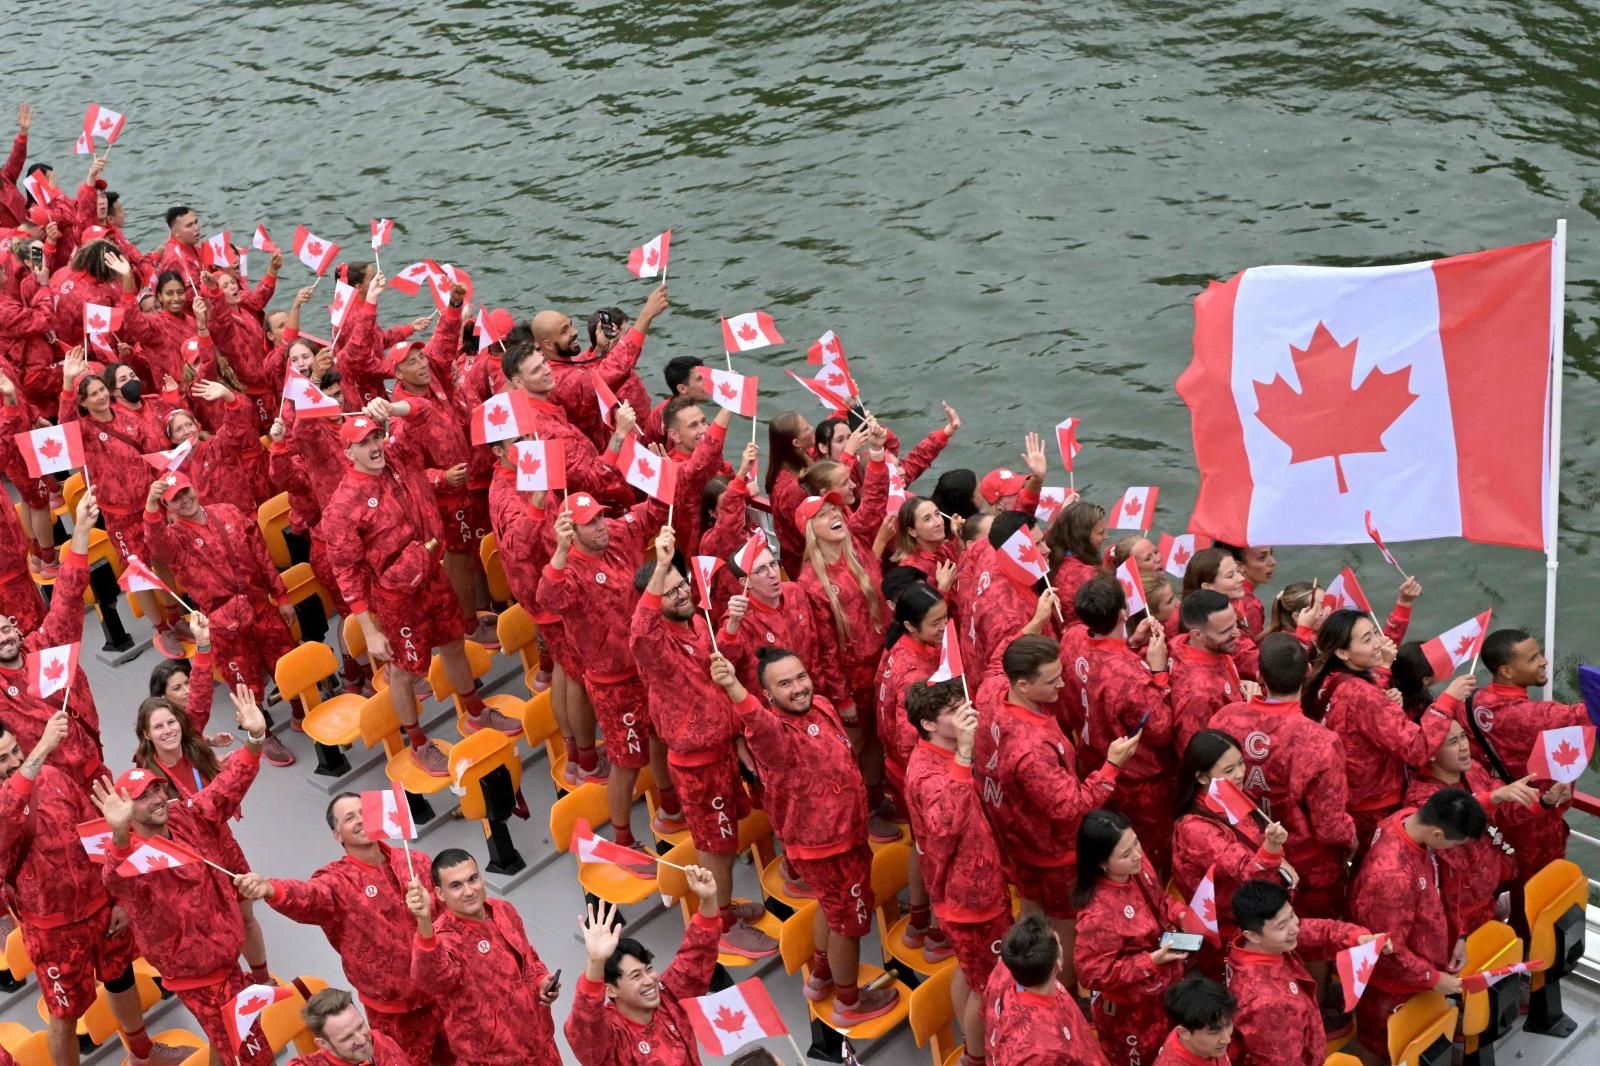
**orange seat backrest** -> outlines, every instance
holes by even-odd
[[[551,807],[549,824],[552,842],[563,852],[570,850],[571,839],[576,822],[581,819],[587,821],[591,827],[609,824],[609,811],[604,787],[591,782],[586,782],[557,799]]]
[[[337,673],[339,664],[331,648],[320,642],[304,642],[279,658],[273,669],[273,676],[280,692],[288,699],[299,700],[308,714],[322,701],[317,684]]]
[[[482,789],[482,778],[497,767],[504,766],[510,774],[513,788],[520,788],[522,765],[516,753],[515,740],[495,730],[483,729],[454,744],[449,756],[451,783],[465,791],[460,797],[462,818],[475,820],[487,818],[487,812]]]

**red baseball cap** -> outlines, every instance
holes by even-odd
[[[167,487],[162,491],[161,499],[165,502],[172,502],[182,491],[195,489],[192,482],[184,473],[174,471],[165,475],[163,479]]]
[[[821,496],[809,496],[796,507],[795,516],[796,523],[803,531],[806,524],[810,522],[822,509],[826,504],[832,504],[843,509],[843,501],[841,495],[836,491],[830,491]]]
[[[979,487],[980,493],[989,504],[995,504],[1002,498],[1020,493],[1027,480],[1025,476],[1004,468],[999,468],[991,471],[982,478]]]
[[[384,433],[383,425],[365,414],[343,419],[339,432],[341,444],[347,446],[360,443],[375,433]]]
[[[399,365],[410,353],[413,349],[423,347],[422,343],[414,340],[403,340],[389,347],[384,354],[382,364],[385,372],[392,375]]]
[[[587,493],[574,493],[566,499],[566,508],[571,514],[575,523],[582,525],[589,523],[604,510],[603,506]]]
[[[165,784],[164,778],[153,771],[138,766],[125,772],[116,779],[115,788],[120,791],[126,791],[131,798],[138,798],[153,784]]]

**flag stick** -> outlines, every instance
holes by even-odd
[[[710,613],[709,608],[705,608],[704,611],[708,626],[708,634],[710,638],[714,654],[720,654],[715,637],[714,627]]]
[[[1075,474],[1073,470],[1069,469],[1068,471],[1069,475],[1069,491],[1070,491],[1075,493]]]
[[[757,437],[758,419],[754,416],[752,416],[752,425],[751,444],[757,444]]]
[[[672,525],[673,513],[675,505],[675,500],[670,502],[669,503],[669,512],[666,525],[670,526]]]
[[[807,1060],[804,1054],[800,1049],[794,1039],[791,1033],[786,1030],[784,1035],[796,1055],[796,1062],[797,1066],[806,1066]]]
[[[1558,675],[1556,649],[1556,618],[1558,562],[1558,515],[1560,494],[1564,351],[1564,288],[1566,272],[1566,219],[1558,219],[1551,251],[1551,375],[1549,391],[1548,427],[1549,453],[1544,524],[1544,538],[1546,554],[1546,589],[1544,623],[1544,651],[1550,665],[1550,683],[1545,686],[1544,699],[1553,698],[1554,679]]]
[[[379,254],[378,250],[375,246],[373,249],[374,261],[374,266],[377,271],[382,272],[381,263],[379,259]]]
[[[402,835],[402,843],[406,858],[408,869],[408,874],[411,879],[415,881],[415,874],[409,847],[408,839]]]
[[[237,878],[239,876],[231,871],[208,859],[205,859],[202,855],[201,861],[227,876],[231,879]]]
[[[316,278],[313,284],[312,289],[313,294],[324,274],[319,273]]]
[[[960,676],[962,684],[964,700],[969,703],[971,702],[971,698],[964,672]]]

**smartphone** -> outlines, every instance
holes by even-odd
[[[1169,947],[1177,951],[1191,953],[1199,951],[1205,939],[1199,934],[1172,931],[1164,934],[1159,943],[1159,947]]]
[[[44,266],[44,251],[41,245],[30,245],[28,254],[29,260],[33,268],[36,270]]]
[[[559,988],[562,971],[559,967],[550,975],[548,987],[555,988]]]
[[[1139,720],[1134,730],[1129,735],[1135,735],[1142,731],[1150,718],[1151,712],[1147,710]]]

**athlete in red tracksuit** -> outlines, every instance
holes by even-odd
[[[82,598],[88,583],[87,544],[98,512],[93,492],[86,492],[78,504],[70,550],[64,559],[49,610],[41,627],[26,634],[8,619],[0,617],[0,721],[16,736],[20,746],[30,750],[42,738],[47,724],[65,700],[70,720],[69,733],[52,755],[51,765],[63,770],[85,787],[105,771],[98,713],[87,676],[79,666],[67,694],[42,700],[31,692],[26,667],[26,654],[82,640],[83,624]]]
[[[919,741],[918,732],[906,715],[906,694],[912,686],[924,684],[940,665],[942,629],[934,643],[928,643],[909,632],[902,632],[884,653],[879,671],[880,681],[877,699],[876,729],[884,754],[884,770],[892,791],[900,802],[906,799],[907,769],[911,755]],[[946,625],[954,625],[947,618]]]
[[[202,497],[210,502],[229,504],[252,516],[260,503],[271,496],[268,452],[260,444],[260,431],[255,424],[254,410],[228,388],[216,382],[196,382],[190,389],[194,395],[215,400],[211,407],[216,416],[215,432],[203,434],[197,420],[184,409],[169,411],[162,420],[163,435],[175,446],[192,439],[192,451],[181,467]]]
[[[1465,960],[1465,929],[1461,923],[1454,869],[1439,859],[1439,851],[1465,842],[1448,839],[1442,829],[1422,823],[1424,810],[1403,809],[1382,822],[1351,886],[1350,917],[1368,929],[1388,934],[1394,952],[1380,956],[1357,1009],[1357,1033],[1363,1045],[1379,1055],[1386,1052],[1387,1016],[1414,993],[1432,989],[1449,996],[1460,991],[1459,971]],[[1450,795],[1463,795],[1459,791],[1436,793],[1429,806]]]
[[[283,260],[281,253],[273,253],[265,274],[253,289],[246,290],[241,280],[228,271],[216,274],[221,296],[211,300],[208,328],[218,348],[227,358],[235,378],[245,389],[252,422],[258,435],[266,429],[276,415],[278,394],[282,384],[282,370],[276,364],[264,321],[265,308],[274,295]]]
[[[815,950],[805,991],[808,999],[819,1002],[833,993],[832,1019],[844,1028],[890,1011],[899,998],[895,989],[860,989],[858,982],[859,942],[870,930],[874,898],[871,881],[872,854],[867,842],[867,795],[850,741],[836,709],[818,695],[802,661],[783,648],[766,656],[758,672],[770,709],[743,688],[729,659],[713,657],[710,677],[724,689],[741,722],[743,735],[763,782],[768,813],[793,871],[816,892]]]
[[[23,942],[41,984],[41,1002],[48,1012],[52,1060],[63,1065],[78,1062],[76,1023],[96,999],[96,981],[120,987],[106,989],[113,1014],[139,1051],[133,1062],[148,1061],[152,1054],[130,968],[137,952],[123,912],[114,908],[101,882],[101,872],[80,841],[77,825],[98,817],[86,791],[73,777],[44,762],[67,733],[67,716],[59,711],[40,742],[25,757],[14,737],[0,731],[0,868],[6,906],[21,922]],[[178,1062],[169,1048],[160,1061]]]
[[[978,573],[974,588],[963,588],[958,614],[965,632],[970,651],[969,661],[975,670],[988,671],[1007,645],[1037,611],[1040,598],[1032,587],[1019,584],[1009,570],[1000,567],[993,561],[999,556],[990,537],[990,564]],[[1053,637],[1060,631],[1053,610],[1045,623],[1045,634]]]
[[[1237,907],[1245,930],[1229,943],[1227,985],[1237,1004],[1231,1056],[1239,1066],[1322,1066],[1327,1054],[1325,1029],[1314,980],[1305,963],[1328,963],[1340,951],[1370,940],[1373,934],[1362,927],[1338,921],[1298,917],[1286,891],[1280,885],[1257,882],[1231,905],[1219,894],[1218,901],[1230,915]]]
[[[32,632],[42,624],[45,614],[45,603],[24,559],[35,552],[35,545],[31,538],[25,538],[21,526],[14,518],[13,516],[0,515],[0,615],[14,619],[20,631]]]
[[[367,265],[363,277],[350,281],[362,295],[358,298],[352,298],[334,345],[335,364],[341,376],[344,392],[361,405],[385,395],[385,371],[382,356],[394,346],[409,338],[426,326],[426,316],[395,327],[385,328],[378,326],[376,318],[378,300],[387,286],[387,278],[380,272]]]
[[[1231,826],[1226,817],[1215,813],[1202,800],[1193,803],[1189,811],[1179,818],[1173,832],[1173,882],[1181,899],[1192,900],[1201,881],[1211,873],[1221,944],[1229,943],[1237,931],[1227,902],[1243,883],[1252,880],[1277,880],[1280,875],[1284,832],[1280,825],[1273,834],[1271,846],[1261,828],[1251,821]],[[1213,980],[1221,979],[1223,970],[1222,952],[1207,941],[1199,954],[1196,964]]]
[[[572,494],[555,522],[555,548],[538,587],[538,606],[565,619],[564,632],[583,668],[583,678],[612,768],[606,784],[610,817],[617,843],[633,845],[630,816],[638,770],[651,763],[662,791],[661,810],[675,817],[679,806],[668,777],[665,748],[651,727],[646,692],[629,647],[629,626],[637,599],[634,576],[644,560],[647,536],[666,519],[666,508],[653,497],[633,506],[621,519],[606,519],[601,505],[587,493]]]
[[[979,716],[973,764],[988,821],[993,829],[1009,876],[1029,909],[1048,915],[1065,938],[1063,946],[1068,985],[1075,985],[1070,956],[1071,922],[1075,912],[1070,896],[1075,867],[1076,837],[1084,814],[1109,802],[1118,784],[1120,769],[1134,752],[1137,741],[1128,737],[1112,743],[1105,764],[1085,779],[1078,778],[1078,756],[1048,708],[1061,686],[1059,648],[1051,639],[1028,633],[1008,648],[1003,672],[997,670],[980,686],[976,700]]]
[[[582,340],[569,315],[549,310],[538,312],[531,321],[531,331],[539,352],[548,360],[555,384],[548,399],[563,409],[569,421],[597,448],[602,448],[610,433],[601,418],[594,381],[596,376],[641,418],[649,409],[649,398],[634,373],[652,322],[670,306],[667,287],[663,282],[649,294],[630,328],[611,343],[603,356],[582,351]]]
[[[1170,676],[1174,750],[1182,753],[1194,735],[1206,727],[1214,714],[1223,707],[1246,698],[1236,664],[1227,647],[1207,648],[1196,642],[1196,637],[1205,630],[1191,630],[1172,639],[1170,643]],[[1223,643],[1230,645],[1237,642],[1230,640]]]
[[[1152,634],[1142,659],[1116,627],[1126,624],[1125,600],[1114,578],[1105,578],[1102,599],[1109,607],[1113,592],[1123,603],[1116,616],[1120,621],[1104,628],[1104,618],[1079,612],[1089,626],[1086,743],[1083,755],[1086,767],[1097,767],[1114,738],[1140,733],[1140,746],[1118,776],[1117,793],[1109,805],[1129,817],[1152,865],[1163,878],[1169,873],[1177,788],[1168,666],[1168,649],[1158,627],[1141,623],[1140,628]]]
[[[507,899],[489,901],[475,860],[462,850],[448,849],[438,855],[431,871],[434,888],[446,906],[434,923],[431,894],[414,880],[408,890],[407,906],[415,918],[417,930],[411,953],[411,976],[416,985],[432,990],[435,1010],[443,1014],[443,1031],[456,1061],[474,1066],[561,1066],[550,1008],[559,991],[558,983],[530,943],[519,913]]]
[[[589,962],[577,985],[572,1010],[563,1029],[579,1066],[701,1066],[694,1032],[682,1001],[706,995],[714,971],[721,925],[717,912],[715,878],[704,868],[691,866],[686,869],[687,883],[701,905],[688,927],[671,964],[658,977],[652,969],[650,953],[635,943],[619,949],[623,928],[615,922],[617,907],[590,908],[582,927]]]
[[[1543,730],[1587,724],[1587,714],[1583,703],[1568,704],[1528,698],[1528,687],[1548,685],[1548,664],[1537,640],[1518,630],[1502,630],[1491,633],[1483,645],[1483,659],[1494,680],[1486,689],[1475,694],[1472,703],[1473,720],[1492,746],[1511,781],[1526,774],[1528,759]],[[1484,760],[1481,742],[1474,736],[1475,757]],[[1534,872],[1523,867],[1524,877]]]
[[[1076,995],[1054,977],[1038,989],[1022,986],[1005,966],[996,966],[983,993],[988,1066],[1107,1066],[1107,1058],[1077,1003]]]
[[[689,405],[675,412],[669,440],[672,446],[667,457],[678,465],[673,524],[682,551],[689,555],[700,554],[702,498],[706,483],[714,476],[730,477],[733,471],[723,458],[724,443],[733,412],[720,406],[713,420],[707,425],[703,412],[697,406]]]
[[[218,662],[229,685],[246,684],[260,701],[265,691],[265,680],[279,659],[297,645],[288,626],[295,616],[281,577],[271,561],[257,522],[226,503],[202,504],[189,479],[181,472],[155,479],[146,498],[146,539],[154,559],[168,565],[183,585],[190,601],[208,617]]]
[[[442,1050],[442,1013],[433,1000],[433,984],[413,977],[410,962],[415,923],[406,905],[406,889],[413,874],[423,886],[431,883],[431,860],[417,848],[407,852],[367,836],[359,795],[344,792],[333,799],[328,814],[334,837],[344,849],[343,857],[322,867],[307,881],[267,879],[253,873],[240,877],[239,891],[247,899],[265,899],[270,907],[297,923],[318,926],[338,954],[346,977],[359,993],[373,1031],[398,1043],[411,1066],[427,1066]]]
[[[1167,988],[1181,977],[1185,968],[1182,954],[1157,946],[1164,933],[1182,929],[1188,908],[1166,893],[1147,859],[1137,872],[1120,881],[1102,874],[1078,915],[1074,950],[1078,981],[1096,993],[1090,1013],[1102,1047],[1113,1066],[1137,1066],[1154,1060],[1170,1027],[1161,999]]]
[[[127,911],[139,952],[161,973],[164,987],[174,991],[197,1020],[214,1048],[231,1047],[232,999],[250,983],[238,960],[245,938],[232,877],[198,861],[141,874],[124,872],[123,864],[147,847],[143,840],[169,840],[205,857],[217,852],[220,831],[239,811],[244,795],[257,774],[266,725],[247,689],[234,696],[247,745],[228,759],[218,777],[182,805],[170,799],[162,777],[142,767],[125,772],[111,788],[104,781],[95,783],[93,797],[114,833],[103,875],[108,892]],[[252,1066],[268,1066],[274,1060],[270,1048],[263,1041],[245,1043],[237,1057]]]
[[[53,321],[53,290],[35,274],[26,258],[14,256],[8,241],[0,251],[0,359],[8,364],[23,395],[34,409],[45,412],[50,409],[61,366],[60,352],[47,336]]]
[[[915,716],[919,739],[909,761],[905,789],[913,837],[929,902],[956,954],[962,980],[954,995],[969,1051],[983,1049],[983,992],[997,961],[1000,944],[1011,923],[1010,902],[999,845],[985,819],[971,769],[978,712],[963,696],[958,682],[923,685],[908,697],[909,712]]]
[[[0,171],[0,227],[13,228],[27,216],[28,207],[26,194],[19,184],[28,153],[28,136],[33,116],[31,105],[25,102],[18,105],[18,133]]]
[[[734,663],[741,682],[752,692],[759,688],[755,671],[757,654],[761,648],[788,648],[808,663],[818,662],[820,672],[831,667],[820,662],[814,618],[805,592],[797,582],[782,582],[778,562],[769,550],[762,549],[748,578],[747,591],[741,594],[736,582],[734,596],[742,596],[746,607],[742,614],[733,609],[731,601],[717,635],[720,648]],[[744,544],[742,540],[732,548],[719,554],[726,559]],[[701,542],[702,552],[710,554],[709,534]],[[732,568],[718,569],[719,578]]]
[[[1364,848],[1375,826],[1399,808],[1404,796],[1406,768],[1420,769],[1426,766],[1449,732],[1451,722],[1462,709],[1461,701],[1476,684],[1470,674],[1456,678],[1415,723],[1385,693],[1387,674],[1362,674],[1337,669],[1325,678],[1318,701],[1308,692],[1302,702],[1326,709],[1320,720],[1340,738],[1344,748],[1349,810],[1356,823],[1358,845]]]
[[[521,427],[536,439],[561,441],[564,449],[568,491],[587,492],[606,503],[626,507],[634,501],[634,494],[613,462],[627,432],[632,430],[636,413],[629,407],[620,404],[613,416],[616,424],[606,452],[602,454],[583,432],[571,421],[562,407],[554,401],[555,379],[550,365],[530,341],[514,341],[502,358],[509,389],[521,389],[527,395],[529,424]]]
[[[11,482],[24,506],[19,518],[22,524],[20,530],[8,520],[0,532],[0,559],[4,560],[8,576],[0,579],[0,612],[14,614],[35,610],[27,600],[40,600],[37,588],[29,578],[29,569],[45,577],[56,577],[58,563],[53,547],[53,535],[42,527],[51,525],[50,499],[57,486],[53,477],[30,477],[19,447],[0,448],[0,475]],[[36,428],[38,415],[22,395],[8,372],[4,360],[0,357],[0,440],[11,441],[19,434]],[[15,601],[16,610],[7,610],[7,602]],[[41,600],[36,610],[42,615],[43,606]],[[13,585],[19,575],[24,581]]]

